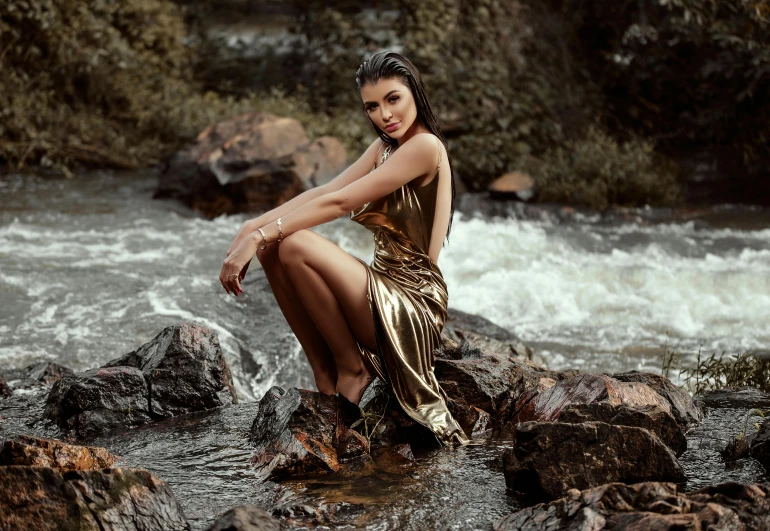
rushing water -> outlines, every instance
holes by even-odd
[[[273,384],[313,388],[301,349],[278,311],[260,267],[254,262],[245,280],[245,297],[227,296],[217,279],[224,253],[245,216],[222,216],[209,222],[173,202],[150,199],[157,179],[152,173],[92,173],[65,180],[13,175],[0,181],[0,367],[22,365],[34,359],[53,359],[78,371],[98,366],[149,340],[165,326],[188,320],[216,329],[234,373],[239,393],[245,398],[258,398]],[[691,357],[698,349],[735,353],[770,345],[770,218],[766,211],[722,208],[690,221],[640,222],[609,221],[598,216],[486,217],[457,212],[451,237],[438,262],[448,283],[450,307],[484,316],[513,332],[536,351],[538,358],[552,369],[573,367],[585,371],[658,370],[664,344]],[[354,255],[369,260],[373,246],[369,232],[344,218],[316,229]]]
[[[248,503],[300,512],[296,523],[311,526],[314,517],[301,516],[303,505],[320,510],[326,526],[359,529],[488,529],[490,522],[517,508],[506,492],[499,457],[506,441],[491,441],[451,451],[432,451],[407,464],[378,461],[367,473],[271,483],[257,481],[249,465],[250,447],[246,438],[259,396],[272,384],[312,388],[311,376],[297,343],[280,315],[258,264],[249,268],[243,297],[226,296],[217,278],[225,250],[245,216],[204,220],[175,203],[150,200],[157,179],[151,174],[94,173],[67,180],[12,176],[0,182],[0,369],[49,358],[76,370],[96,367],[142,344],[166,326],[188,320],[217,330],[242,399],[241,404],[114,432],[90,442],[124,457],[126,466],[144,467],[169,482],[195,529],[204,529],[216,516],[235,504]],[[494,217],[469,214],[466,207],[456,218],[451,238],[439,261],[450,291],[450,307],[483,315],[517,334],[552,369],[576,367],[584,371],[657,370],[663,344],[691,354],[699,347],[735,352],[768,346],[770,223],[764,210],[715,208],[693,220],[658,221],[643,211],[631,213],[631,222],[597,216],[563,216],[536,209],[541,215]],[[688,476],[687,490],[731,479],[749,484],[763,478],[762,466],[750,458],[725,466],[717,452],[740,430],[749,406],[727,405],[709,409],[703,424],[688,434],[688,450],[679,458]],[[56,436],[46,424],[29,421],[41,416],[42,391],[16,392],[2,403],[0,430],[5,436],[20,432]],[[360,258],[371,258],[371,235],[346,219],[317,230]]]

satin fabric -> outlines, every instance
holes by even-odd
[[[439,345],[440,334],[447,317],[447,288],[439,268],[429,259],[428,252],[434,219],[439,169],[427,185],[417,187],[407,184],[388,195],[370,203],[351,213],[351,219],[373,232],[375,244],[374,260],[370,265],[364,264],[368,273],[368,297],[376,334],[378,353],[358,344],[361,354],[380,378],[389,383],[400,405],[411,418],[429,428],[443,444],[467,444],[469,439],[447,409],[447,397],[434,375],[434,349]]]

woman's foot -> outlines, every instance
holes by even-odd
[[[336,389],[341,395],[354,404],[358,405],[367,387],[373,381],[373,377],[364,366],[362,371],[358,374],[338,374]]]

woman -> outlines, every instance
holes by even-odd
[[[320,393],[341,394],[356,405],[375,374],[388,383],[407,415],[431,429],[442,443],[469,441],[446,407],[446,397],[433,374],[434,354],[447,313],[447,289],[436,263],[450,228],[455,194],[445,142],[426,97],[420,75],[412,63],[401,54],[382,51],[360,65],[355,78],[364,109],[379,136],[356,162],[326,185],[311,189],[255,219],[245,222],[228,250],[219,278],[226,292],[238,295],[252,256],[257,255],[280,307],[305,352]],[[376,245],[374,260],[370,267],[308,229],[347,214],[373,232]]]

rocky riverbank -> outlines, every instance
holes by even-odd
[[[767,399],[762,395],[718,393],[718,402],[693,399],[662,376],[647,373],[597,374],[550,370],[531,361],[532,353],[516,337],[481,318],[452,311],[434,367],[454,415],[474,441],[467,448],[437,449],[430,432],[405,417],[380,381],[367,390],[360,409],[340,398],[309,391],[272,387],[259,402],[238,403],[215,332],[186,323],[164,329],[147,344],[98,368],[76,374],[51,362],[3,372],[6,396],[0,399],[0,516],[0,527],[12,529],[54,529],[62,522],[85,529],[270,529],[344,525],[394,529],[457,526],[470,529],[608,529],[631,525],[654,525],[656,529],[679,529],[682,525],[756,529],[770,526],[770,507],[763,469],[768,426],[751,438],[752,457],[742,457],[737,464],[714,463],[713,457],[742,427],[725,421],[724,438],[715,437],[714,421]],[[706,463],[719,473],[703,486]],[[744,472],[741,478],[730,477],[738,468]],[[412,506],[397,505],[408,497]]]

